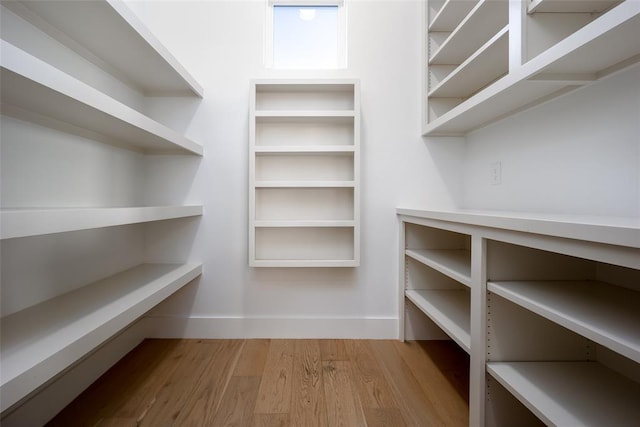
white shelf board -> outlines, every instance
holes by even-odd
[[[10,407],[50,380],[124,328],[160,302],[201,274],[201,264],[143,264],[139,266],[54,298],[3,318],[1,322],[1,348],[0,358],[2,366],[1,411]]]
[[[178,96],[190,95],[203,96],[203,88],[183,66],[147,28],[125,2],[118,0],[93,0],[91,1],[38,1],[2,2],[16,13],[28,19],[34,14],[71,39],[81,47],[79,54],[85,54],[90,61],[102,61],[116,76],[138,88],[144,95],[153,96],[169,95]]]
[[[337,118],[354,117],[356,113],[352,110],[258,110],[254,113],[257,119],[261,119],[272,118],[276,119],[287,118]]]
[[[310,180],[306,181],[302,180],[294,181],[255,181],[255,188],[352,188],[356,185],[354,181],[314,181]]]
[[[502,282],[490,282],[486,285],[488,290],[610,349],[640,364],[640,292],[596,281],[506,281]]]
[[[622,0],[529,0],[528,5],[528,13],[597,13],[603,12]]]
[[[299,227],[301,228],[330,227],[343,228],[348,227],[352,228],[355,227],[355,221],[351,220],[256,220],[253,225],[257,228],[295,228]]]
[[[130,149],[147,153],[174,153],[203,155],[202,146],[67,74],[3,40],[2,39],[0,60],[2,68],[0,86],[2,103],[11,106],[13,111],[24,111],[27,119],[34,114],[85,129],[107,137],[110,143]]]
[[[450,277],[466,286],[471,287],[471,255],[469,250],[443,250],[421,249],[408,249],[405,251],[406,255]]]
[[[433,18],[429,26],[429,31],[440,32],[452,32],[459,24],[469,13],[473,7],[477,4],[478,0],[447,0]]]
[[[356,148],[352,145],[311,145],[307,146],[303,145],[285,145],[281,146],[255,146],[254,149],[255,153],[259,155],[280,154],[321,154],[344,153],[354,153]]]
[[[257,260],[250,260],[250,267],[281,267],[294,268],[299,267],[303,268],[314,267],[358,267],[359,263],[355,260],[344,260],[340,259],[336,260],[286,260],[271,259],[267,260],[263,259]]]
[[[617,217],[530,213],[522,212],[471,210],[454,210],[444,211],[398,208],[397,214],[411,217],[458,222],[471,225],[538,234],[609,244],[640,248],[640,217]],[[640,259],[634,263],[634,268],[640,269]]]
[[[462,290],[406,290],[405,295],[410,300],[468,353],[470,353],[470,296],[468,291]]]
[[[202,215],[202,206],[158,206],[153,207],[81,208],[53,208],[31,209],[6,209],[0,211],[0,239],[6,239],[82,230],[155,221],[196,216]]]
[[[501,30],[485,44],[453,71],[444,79],[429,93],[429,97],[460,98],[466,98],[507,73],[508,69],[508,26],[506,26]]]
[[[459,136],[490,123],[594,81],[611,73],[632,65],[640,61],[640,43],[630,43],[640,35],[640,2],[626,1],[561,41],[557,44],[442,115],[426,124],[423,129],[423,134],[431,136]]]
[[[358,83],[358,79],[327,78],[329,79],[313,79],[313,81],[306,79],[258,79],[254,80],[256,88],[256,93],[267,92],[311,92],[316,91],[325,92],[345,92],[353,94],[354,88]]]
[[[460,24],[442,44],[439,49],[432,54],[429,60],[429,64],[434,65],[445,65],[460,64],[463,62],[483,45],[508,23],[508,2],[491,0],[481,0]]]
[[[614,426],[619,427],[636,426],[640,417],[640,384],[618,374],[594,362],[491,362],[486,365],[488,373],[501,384],[547,425],[562,426]]]

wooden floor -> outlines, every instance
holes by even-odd
[[[349,427],[368,426],[444,426],[451,427],[468,425],[468,355],[450,341],[433,341],[413,342],[353,340],[146,340],[123,359],[57,416],[49,426],[97,426],[102,427],[155,426],[345,426]]]

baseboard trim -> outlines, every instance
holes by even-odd
[[[329,338],[352,339],[398,339],[398,318],[289,318],[203,317],[177,317],[151,316],[144,318],[145,328],[150,334],[149,338],[181,338],[224,339],[237,338],[241,339],[260,338],[302,338],[315,339]]]

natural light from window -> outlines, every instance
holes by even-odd
[[[341,5],[292,5],[288,4],[280,5],[275,2],[272,7],[272,49],[271,64],[272,68],[289,69],[335,69],[343,66],[344,49],[340,44],[344,44],[340,37],[344,32],[341,28]]]

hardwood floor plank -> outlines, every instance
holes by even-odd
[[[247,343],[242,340],[221,340],[217,349],[209,355],[209,359],[199,381],[193,387],[189,398],[179,416],[175,421],[175,426],[209,426],[213,421],[230,382],[233,373],[237,366],[237,362]]]
[[[327,416],[322,377],[322,367],[320,357],[320,349],[318,340],[295,340],[294,355],[291,410],[291,419],[293,424],[297,426],[314,427],[320,427],[327,426]]]
[[[175,362],[166,363],[168,359],[181,357],[185,350],[184,343],[179,340],[145,340],[123,358],[46,425],[50,427],[62,426],[67,427],[94,425],[100,422],[103,418],[136,419],[139,415],[138,407],[146,400],[146,393],[150,388],[150,379],[160,379],[163,373],[175,368]]]
[[[204,424],[214,427],[226,427],[230,426],[239,427],[247,427],[251,425],[255,405],[260,384],[260,377],[233,376],[230,380],[214,419],[211,424]]]
[[[292,426],[289,413],[284,413],[280,414],[253,414],[252,427],[290,427]]]
[[[410,369],[428,399],[433,403],[438,415],[448,427],[467,426],[469,422],[468,403],[468,386],[462,397],[456,383],[465,371],[468,378],[468,359],[466,371],[463,366],[450,363],[445,364],[444,371],[430,356],[429,351],[441,352],[442,342],[432,341],[424,344],[414,341],[403,342],[394,342],[396,349]],[[452,353],[456,350],[450,347],[448,354]],[[464,350],[457,348],[463,354]]]
[[[319,426],[386,426],[390,427],[444,425],[451,427],[463,424],[469,407],[463,395],[468,389],[468,355],[448,342],[415,342],[339,340],[146,340],[118,363],[58,415],[49,425],[56,426],[95,426],[100,427],[141,425],[189,427],[193,426],[236,425],[260,427]],[[239,373],[259,375],[234,375]]]
[[[180,360],[171,375],[162,384],[155,396],[155,402],[150,406],[145,414],[139,418],[139,426],[144,427],[149,426],[154,427],[171,426],[180,415],[192,391],[197,385],[210,359],[212,353],[216,352],[221,343],[215,340],[198,340],[196,341],[187,341],[188,350],[185,357]]]
[[[397,408],[368,408],[364,410],[367,427],[402,427],[406,426],[400,410]]]
[[[254,413],[269,414],[290,413],[293,365],[294,340],[274,340],[270,341],[257,401]]]
[[[424,427],[431,426],[447,426],[439,417],[433,403],[427,397],[423,392],[421,387],[410,369],[396,350],[393,341],[383,340],[377,341],[369,341],[370,345],[390,385],[405,421],[408,426]]]
[[[245,341],[244,345],[233,374],[235,376],[262,376],[264,371],[266,360],[270,345],[270,340],[266,339],[251,339]]]
[[[333,426],[356,427],[365,427],[366,423],[360,402],[353,390],[351,378],[351,369],[350,362],[337,360],[335,361],[325,361],[322,365],[322,378],[324,386],[328,425]]]
[[[355,384],[355,387],[363,408],[398,408],[392,392],[380,367],[367,342],[362,340],[347,340],[344,344],[351,363],[352,377]]]
[[[321,353],[321,357],[322,361],[334,361],[338,360],[345,361],[349,359],[346,350],[345,344],[345,340],[337,339],[323,339],[319,341]]]

